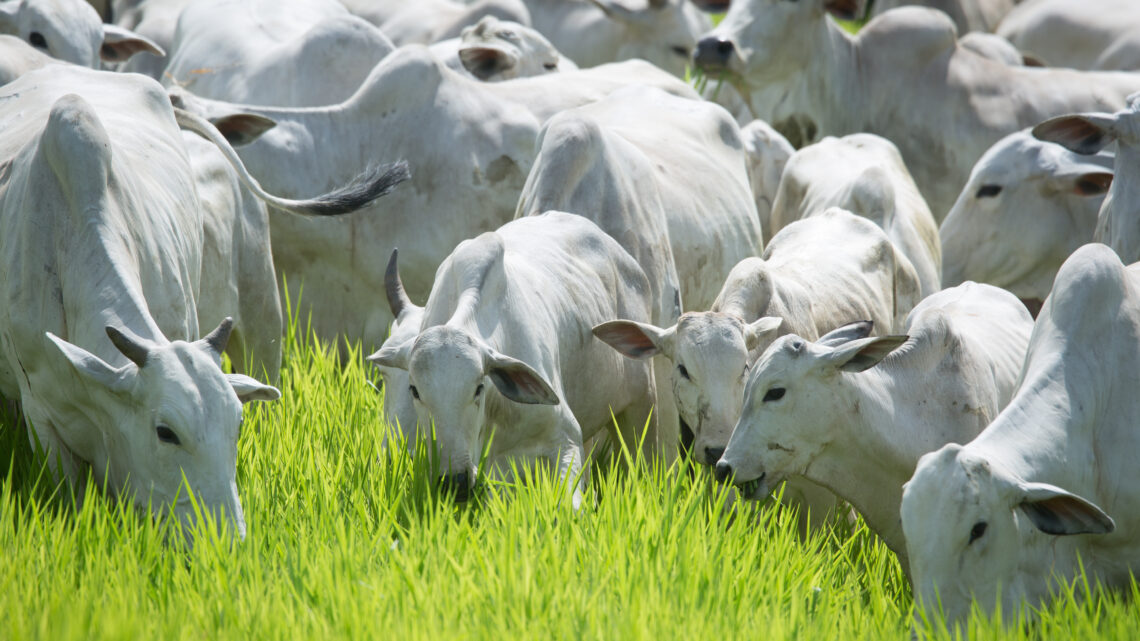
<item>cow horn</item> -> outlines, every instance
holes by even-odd
[[[228,343],[233,327],[233,321],[232,317],[226,317],[221,322],[219,326],[202,339],[220,358],[224,352]]]
[[[141,368],[146,364],[148,357],[149,351],[148,347],[143,344],[142,339],[130,333],[118,329],[109,325],[105,327],[106,333],[113,344],[119,351],[131,361]]]
[[[414,306],[407,294],[399,274],[398,263],[398,247],[392,253],[385,274],[385,292],[390,309],[395,318],[399,318],[404,311]]]

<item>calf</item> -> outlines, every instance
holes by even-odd
[[[742,414],[715,471],[721,481],[732,479],[746,497],[762,497],[785,478],[800,476],[828,488],[853,505],[906,567],[905,545],[899,515],[903,484],[909,479],[920,456],[949,442],[964,443],[978,434],[1010,400],[1023,361],[1033,320],[1014,295],[992,286],[967,283],[926,297],[908,316],[904,336],[868,337],[872,323],[863,321],[831,331],[814,343],[792,334],[780,338],[759,358],[748,377]]]

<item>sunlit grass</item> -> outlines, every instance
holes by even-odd
[[[382,452],[378,394],[368,387],[359,349],[342,363],[335,350],[293,325],[285,344],[281,402],[251,405],[239,450],[239,480],[249,531],[239,546],[200,532],[192,552],[167,541],[170,527],[117,504],[96,487],[86,487],[79,510],[67,487],[53,484],[10,415],[0,436],[0,605],[4,639],[238,639],[263,638],[468,639],[848,639],[911,638],[911,597],[902,570],[887,549],[860,522],[798,538],[794,512],[744,504],[725,509],[726,497],[703,471],[619,462],[591,475],[580,512],[569,509],[558,480],[540,472],[525,486],[493,482],[470,503],[460,506],[435,491],[426,453]],[[1133,600],[1080,585],[1035,621],[1008,628],[982,620],[969,630],[977,638],[1052,639],[1133,638],[1140,622]]]

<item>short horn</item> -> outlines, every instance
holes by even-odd
[[[399,318],[404,311],[414,306],[407,294],[399,274],[398,263],[398,248],[393,250],[385,274],[385,288],[387,300],[391,311],[395,318]]]
[[[148,347],[143,344],[142,339],[129,333],[120,330],[112,326],[106,326],[105,330],[109,338],[115,347],[125,356],[131,361],[141,368],[146,364],[148,357],[149,351]]]
[[[233,327],[233,321],[232,317],[226,317],[220,322],[219,326],[202,339],[220,358],[227,346]]]

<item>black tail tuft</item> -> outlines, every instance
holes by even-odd
[[[305,202],[306,213],[317,216],[333,216],[352,212],[367,206],[388,193],[399,184],[412,178],[407,162],[401,160],[393,163],[370,165],[348,184],[333,191]]]

